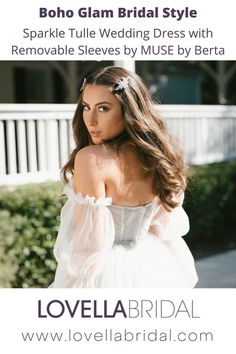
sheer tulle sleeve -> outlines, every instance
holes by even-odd
[[[51,287],[96,287],[96,278],[102,271],[107,254],[112,247],[115,233],[113,219],[110,211],[107,206],[111,204],[111,198],[100,198],[95,201],[93,197],[84,196],[80,193],[75,193],[71,185],[68,183],[64,191],[68,198],[61,211],[61,222],[57,239],[54,248],[54,254],[58,264],[54,282]]]
[[[154,234],[158,236],[164,241],[174,239],[178,237],[183,236],[188,233],[189,229],[189,219],[187,215],[182,206],[184,198],[184,192],[180,197],[176,198],[177,203],[178,201],[178,206],[171,211],[167,211],[161,203],[157,207],[157,211],[154,216],[152,220],[150,229]]]
[[[170,250],[181,267],[185,273],[186,279],[190,287],[194,287],[198,281],[198,277],[195,269],[193,257],[186,243],[182,238],[189,230],[189,219],[187,215],[182,206],[184,198],[184,192],[180,197],[176,198],[177,203],[178,201],[178,206],[169,212],[165,209],[163,205],[157,205],[157,212],[155,213],[151,223],[150,231],[154,234],[160,238]]]

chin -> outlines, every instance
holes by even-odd
[[[98,138],[93,138],[92,140],[93,144],[98,145],[102,143],[102,139]]]

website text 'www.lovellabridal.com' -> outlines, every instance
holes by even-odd
[[[184,330],[180,331],[170,329],[156,329],[148,330],[144,329],[138,330],[129,329],[125,328],[121,330],[107,328],[105,329],[92,331],[90,330],[79,330],[69,329],[62,332],[58,331],[47,331],[42,332],[38,331],[34,332],[21,332],[21,337],[24,342],[177,342],[211,342],[214,340],[212,331],[188,331]]]

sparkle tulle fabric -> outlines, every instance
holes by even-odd
[[[179,206],[170,212],[166,211],[156,198],[150,203],[144,206],[132,207],[112,205],[112,198],[100,198],[96,200],[92,197],[84,196],[80,193],[75,193],[72,187],[72,183],[68,183],[64,191],[68,198],[62,209],[61,216],[61,222],[57,239],[54,248],[54,254],[58,264],[54,281],[50,286],[54,288],[79,288],[83,287],[92,288],[111,288],[115,287],[128,288],[144,288],[193,288],[198,280],[191,252],[182,238],[189,230],[189,224],[188,217],[182,207],[182,200]]]

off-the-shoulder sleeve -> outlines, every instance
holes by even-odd
[[[108,207],[112,202],[111,198],[100,198],[95,201],[95,197],[84,196],[80,193],[75,193],[71,185],[68,183],[64,191],[68,198],[61,211],[61,221],[58,236],[54,248],[54,254],[58,264],[54,281],[51,287],[96,287],[96,279],[102,271],[105,262],[106,256],[113,244],[115,233],[113,219],[110,211]]]
[[[181,236],[183,236],[188,233],[189,229],[189,219],[187,215],[182,206],[184,198],[184,193],[175,199],[178,203],[177,207],[170,211],[166,210],[163,205],[158,205],[157,210],[151,222],[150,231],[161,239],[169,249],[182,268],[186,278],[189,287],[194,287],[198,280],[198,275],[197,275],[194,263],[194,259],[187,245]]]
[[[178,202],[178,206],[171,211],[167,211],[162,204],[157,205],[157,210],[152,220],[150,228],[152,232],[158,236],[164,241],[176,238],[184,235],[188,233],[189,229],[189,219],[187,215],[182,206],[184,198],[184,192],[177,198],[176,196],[176,201]]]

